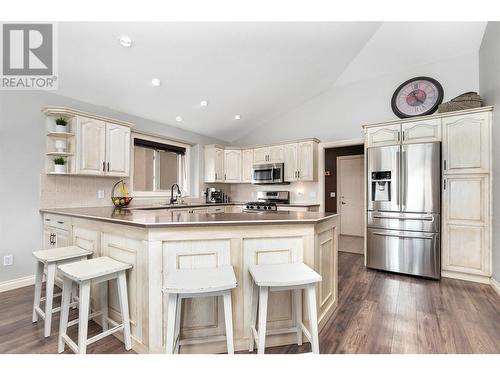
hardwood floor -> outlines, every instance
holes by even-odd
[[[322,353],[500,353],[500,298],[490,286],[451,279],[443,279],[439,282],[364,269],[362,255],[339,253],[339,305],[334,315],[320,334],[320,349]],[[53,332],[51,337],[44,339],[41,319],[36,325],[31,323],[33,286],[0,293],[0,353],[56,353],[57,346],[58,314],[53,317]],[[119,340],[110,336],[88,347],[88,353],[127,353]],[[310,344],[305,344],[301,347],[291,345],[266,349],[266,353],[301,353],[310,351]],[[100,332],[100,327],[91,321],[89,328],[89,336]],[[71,337],[76,339],[77,327],[73,326],[69,331]]]

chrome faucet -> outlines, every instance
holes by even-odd
[[[177,194],[180,195],[182,194],[179,185],[176,183],[172,185],[171,188],[170,204],[175,204],[173,203],[177,202],[178,197],[177,195],[174,199],[174,187],[177,187]]]

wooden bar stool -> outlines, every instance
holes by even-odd
[[[166,350],[167,354],[179,353],[181,345],[188,345],[193,343],[212,342],[226,339],[228,354],[234,354],[232,314],[231,289],[236,287],[237,283],[232,266],[225,266],[217,268],[189,269],[181,269],[169,272],[166,277],[164,293],[168,294]],[[190,339],[180,340],[180,327],[182,299],[202,297],[208,297],[212,296],[223,296],[226,335],[214,338],[202,339]]]
[[[321,276],[305,264],[301,263],[291,263],[287,264],[257,265],[250,265],[249,270],[254,282],[252,298],[252,305],[249,338],[249,350],[251,353],[254,349],[254,340],[257,344],[258,354],[264,354],[265,346],[266,333],[269,335],[295,332],[297,335],[297,344],[302,346],[302,333],[304,333],[311,343],[313,353],[319,354],[319,345],[317,315],[315,284],[322,280]],[[282,290],[293,290],[293,307],[296,327],[289,329],[282,329],[266,332],[266,326],[268,297],[269,291],[278,291]],[[310,332],[305,326],[302,321],[302,290],[306,291],[308,299],[308,311],[310,326]],[[257,308],[258,304],[258,330],[256,330]]]
[[[35,287],[32,321],[34,323],[38,321],[38,316],[44,320],[44,336],[49,338],[51,331],[51,327],[52,313],[60,311],[60,307],[56,308],[52,308],[54,298],[60,296],[61,293],[54,295],[54,288],[56,271],[56,267],[59,265],[86,259],[92,252],[76,246],[62,247],[36,251],[32,253],[36,260]],[[45,266],[47,267],[46,278],[46,288],[45,297],[41,298],[43,276]],[[45,312],[40,307],[40,302],[45,301]]]
[[[131,339],[129,313],[126,276],[126,270],[133,267],[129,264],[120,262],[108,257],[99,257],[59,266],[58,269],[63,277],[63,287],[58,346],[58,352],[63,353],[66,344],[76,353],[85,354],[87,345],[91,344],[109,335],[119,331],[123,331],[126,351],[131,349]],[[121,324],[114,321],[108,317],[107,281],[117,279],[117,287],[122,320]],[[80,292],[79,297],[79,318],[68,323],[71,294],[73,283],[79,285]],[[96,284],[101,283],[102,287],[100,295],[101,311],[89,314],[90,302],[90,288],[92,282]],[[102,315],[102,324],[103,332],[87,339],[88,319],[98,315]],[[78,346],[67,334],[67,327],[78,323]],[[108,322],[114,326],[108,329]]]

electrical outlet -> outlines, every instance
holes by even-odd
[[[99,199],[103,199],[105,195],[105,191],[103,190],[98,190],[97,193],[97,198]]]
[[[7,255],[5,255],[3,259],[3,265],[6,266],[12,266],[13,264],[13,255],[11,254]]]
[[[317,193],[315,191],[311,191],[310,193],[309,191],[309,197],[315,199],[317,197]]]

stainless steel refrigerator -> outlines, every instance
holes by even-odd
[[[441,177],[440,173],[441,157],[440,143],[421,143],[369,148],[367,154],[367,266],[371,268],[440,279],[440,191]]]

